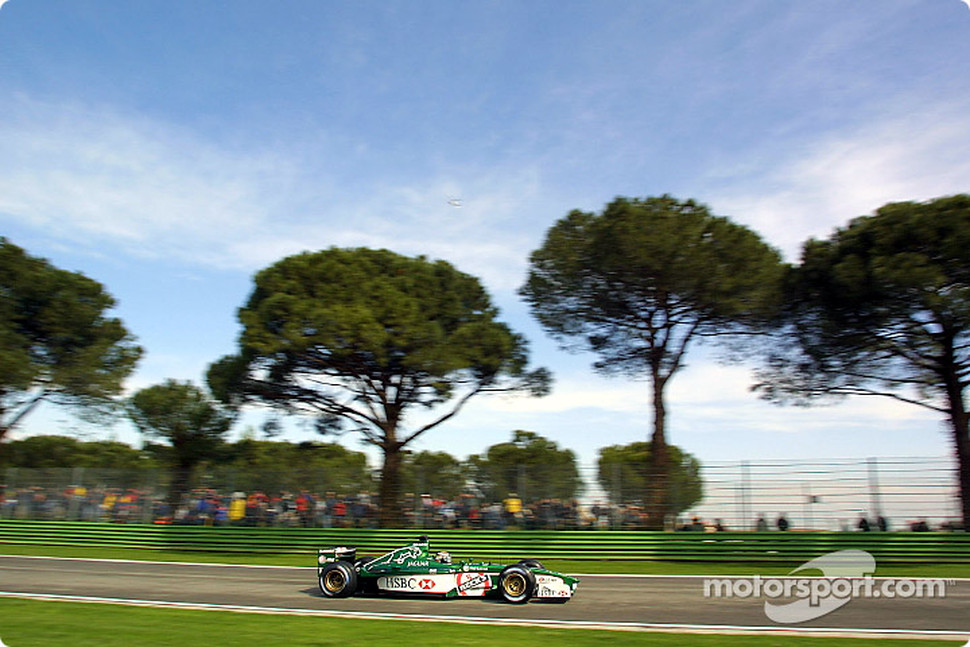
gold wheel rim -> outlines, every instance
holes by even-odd
[[[332,593],[337,593],[343,588],[345,581],[344,575],[338,570],[333,570],[324,575],[324,585],[327,590]]]
[[[504,588],[509,595],[515,597],[522,595],[526,587],[526,582],[524,577],[518,574],[511,574],[504,579]]]

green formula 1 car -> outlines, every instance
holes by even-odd
[[[536,560],[525,560],[509,565],[472,561],[453,562],[449,554],[444,552],[431,553],[428,538],[423,536],[417,541],[375,558],[357,557],[355,547],[340,547],[318,550],[317,572],[320,589],[325,597],[345,597],[358,593],[420,595],[443,597],[501,597],[511,603],[525,603],[531,599],[554,602],[567,602],[576,590],[579,579],[549,570]]]

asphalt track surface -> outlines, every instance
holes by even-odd
[[[566,604],[531,603],[519,606],[488,599],[424,599],[380,597],[324,598],[318,591],[314,568],[260,567],[0,556],[0,595],[6,597],[26,595],[74,599],[161,603],[245,610],[357,616],[579,626],[625,629],[710,631],[715,633],[788,631],[849,634],[907,635],[967,640],[970,636],[970,580],[947,580],[944,598],[876,599],[855,598],[823,617],[794,625],[777,624],[765,617],[764,598],[718,598],[705,596],[704,577],[601,576],[583,575],[576,596]]]

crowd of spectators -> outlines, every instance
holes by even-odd
[[[155,502],[141,490],[117,488],[89,488],[82,486],[72,486],[63,489],[47,488],[36,486],[20,488],[9,488],[0,484],[0,518],[10,519],[57,520],[129,522],[142,522],[151,519]]]
[[[307,491],[269,493],[261,491],[227,493],[208,488],[192,489],[173,510],[164,491],[103,487],[70,486],[63,488],[26,487],[10,488],[0,485],[0,519],[62,520],[168,524],[315,527],[329,528],[352,527],[377,527],[379,514],[376,496],[368,492],[347,495],[330,491],[320,494]],[[532,529],[640,528],[646,520],[639,505],[616,506],[600,503],[585,507],[575,500],[544,499],[526,502],[513,492],[502,501],[484,501],[467,493],[450,499],[435,498],[428,494],[407,494],[402,497],[403,524],[413,528]]]
[[[124,488],[72,486],[61,488],[28,487],[12,488],[0,484],[0,519],[56,520],[227,526],[271,526],[337,528],[375,528],[379,526],[379,511],[376,496],[368,492],[347,495],[331,491],[320,494],[307,491],[266,493],[262,491],[225,493],[211,488],[199,488],[187,493],[173,511],[165,492]],[[406,527],[427,529],[546,530],[611,529],[637,530],[646,528],[647,516],[642,506],[637,504],[617,505],[598,502],[584,506],[576,500],[545,499],[527,502],[513,492],[501,501],[485,501],[468,493],[451,499],[435,498],[428,494],[408,494],[402,497],[402,521]],[[720,519],[706,521],[694,517],[677,523],[674,528],[681,531],[712,532],[729,530]],[[787,518],[782,513],[770,525],[763,515],[758,517],[753,529],[786,531],[790,527]],[[856,525],[858,531],[889,530],[888,521],[881,515],[871,522],[862,516]],[[925,519],[905,523],[904,528],[918,532],[932,530]],[[950,522],[939,530],[957,530]]]
[[[406,499],[405,516],[411,526],[425,528],[477,528],[495,530],[503,530],[511,528],[526,529],[576,529],[589,527],[595,523],[595,519],[589,519],[585,510],[576,500],[564,501],[557,499],[544,499],[532,502],[525,502],[514,492],[502,501],[483,502],[468,494],[462,495],[453,500],[436,499],[427,494],[416,497],[408,495]]]

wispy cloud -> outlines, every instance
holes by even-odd
[[[790,260],[797,260],[802,242],[810,237],[827,237],[835,227],[843,226],[853,217],[870,213],[887,202],[909,200],[923,200],[970,190],[970,131],[966,126],[967,105],[945,106],[907,106],[852,130],[831,133],[814,141],[794,142],[784,151],[773,150],[758,162],[718,178],[711,178],[711,200],[718,212],[729,214],[757,230],[771,243],[782,249]]]
[[[48,231],[52,237],[71,237],[81,245],[101,246],[107,243],[137,254],[193,256],[214,240],[232,238],[234,231],[246,231],[261,219],[262,194],[289,172],[281,161],[268,155],[236,156],[193,138],[190,133],[142,119],[101,110],[96,111],[77,106],[61,108],[24,100],[6,109],[6,117],[0,127],[0,143],[6,151],[0,163],[0,214]]]
[[[141,257],[172,258],[195,265],[252,271],[291,253],[334,245],[385,247],[401,252],[447,259],[498,288],[512,288],[521,278],[529,243],[511,225],[524,206],[539,200],[539,176],[527,165],[521,168],[457,168],[405,186],[392,179],[383,184],[379,175],[373,187],[343,186],[338,166],[329,169],[316,159],[341,159],[342,150],[259,149],[239,150],[210,141],[196,133],[139,116],[83,106],[54,106],[23,99],[5,105],[5,118],[0,124],[0,147],[7,152],[0,159],[0,218],[45,231],[53,243],[69,241],[73,247],[99,254],[109,250]],[[456,195],[463,199],[460,210],[447,202]]]

